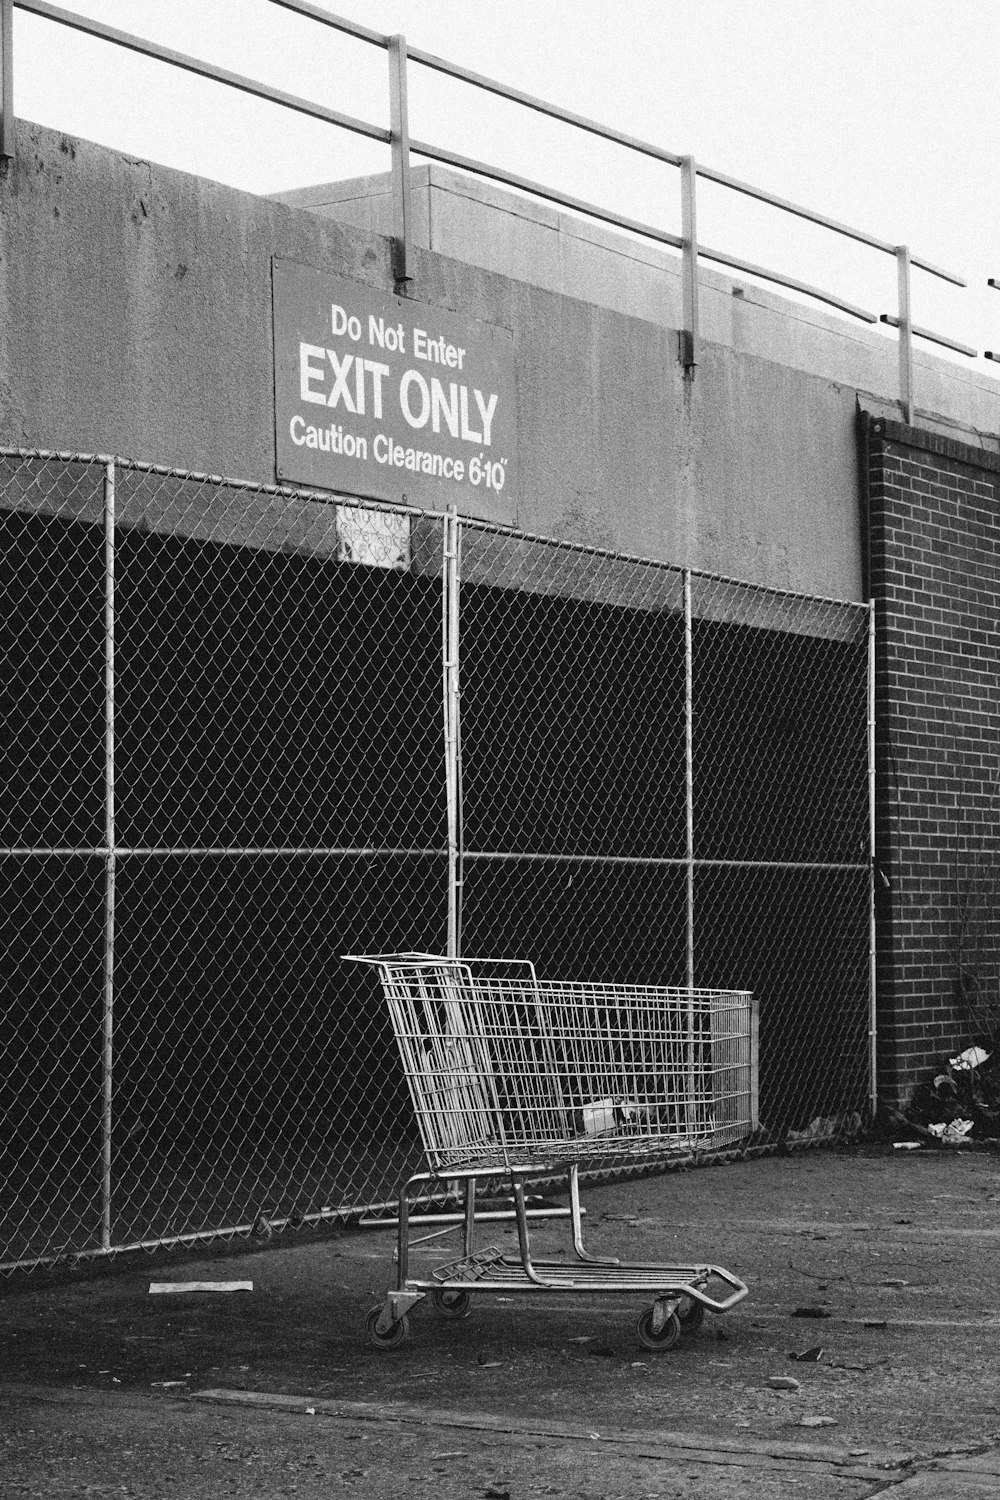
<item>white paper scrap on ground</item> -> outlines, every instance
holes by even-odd
[[[981,1047],[971,1047],[953,1058],[949,1059],[950,1066],[959,1071],[969,1071],[982,1065],[989,1060],[990,1055]]]
[[[944,1122],[928,1125],[928,1130],[931,1134],[944,1141],[952,1143],[966,1143],[974,1124],[972,1120],[955,1119],[950,1122]]]
[[[159,1294],[189,1292],[222,1292],[253,1291],[253,1281],[188,1281],[186,1282],[151,1282],[149,1289],[150,1294]]]

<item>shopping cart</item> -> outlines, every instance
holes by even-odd
[[[716,1265],[627,1263],[589,1253],[583,1242],[579,1181],[580,1167],[614,1170],[731,1145],[757,1129],[757,1012],[749,992],[614,984],[567,983],[539,980],[531,963],[519,960],[458,960],[420,953],[345,956],[378,969],[426,1156],[427,1170],[415,1173],[400,1187],[396,1286],[366,1317],[366,1337],[377,1349],[394,1349],[408,1336],[408,1311],[429,1294],[441,1314],[465,1317],[473,1294],[546,1292],[640,1294],[653,1300],[637,1321],[638,1340],[648,1349],[664,1351],[701,1324],[706,1310],[725,1312],[748,1294],[739,1277]],[[431,1184],[464,1185],[463,1254],[422,1278],[410,1274],[410,1198]],[[567,1173],[574,1262],[532,1259],[524,1183]],[[497,1246],[476,1247],[477,1183],[510,1184],[520,1252],[515,1260]]]

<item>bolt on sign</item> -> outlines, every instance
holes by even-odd
[[[517,488],[513,339],[510,331],[277,257],[273,262],[273,308],[277,477],[281,481],[442,510],[454,504],[461,513],[513,523]]]

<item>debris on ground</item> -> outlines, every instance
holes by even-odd
[[[812,1119],[806,1128],[788,1131],[785,1137],[786,1144],[791,1145],[837,1140],[852,1140],[860,1134],[863,1124],[862,1117],[858,1111],[830,1116],[818,1116]]]
[[[211,1292],[228,1293],[240,1291],[253,1291],[253,1281],[247,1280],[207,1281],[194,1280],[190,1281],[166,1282],[151,1282],[149,1286],[150,1295],[200,1292]]]
[[[961,1145],[971,1141],[996,1140],[1000,1135],[1000,1053],[991,1054],[980,1046],[971,1046],[954,1056],[929,1080],[918,1084],[904,1113],[897,1118],[926,1138],[947,1145]]]
[[[956,1144],[965,1144],[971,1137],[974,1121],[965,1119],[955,1119],[947,1123],[937,1123],[931,1124],[927,1127],[931,1135],[947,1143]]]
[[[949,1059],[949,1068],[958,1071],[966,1071],[980,1067],[989,1060],[990,1054],[980,1047],[972,1047],[967,1049],[954,1058]]]

